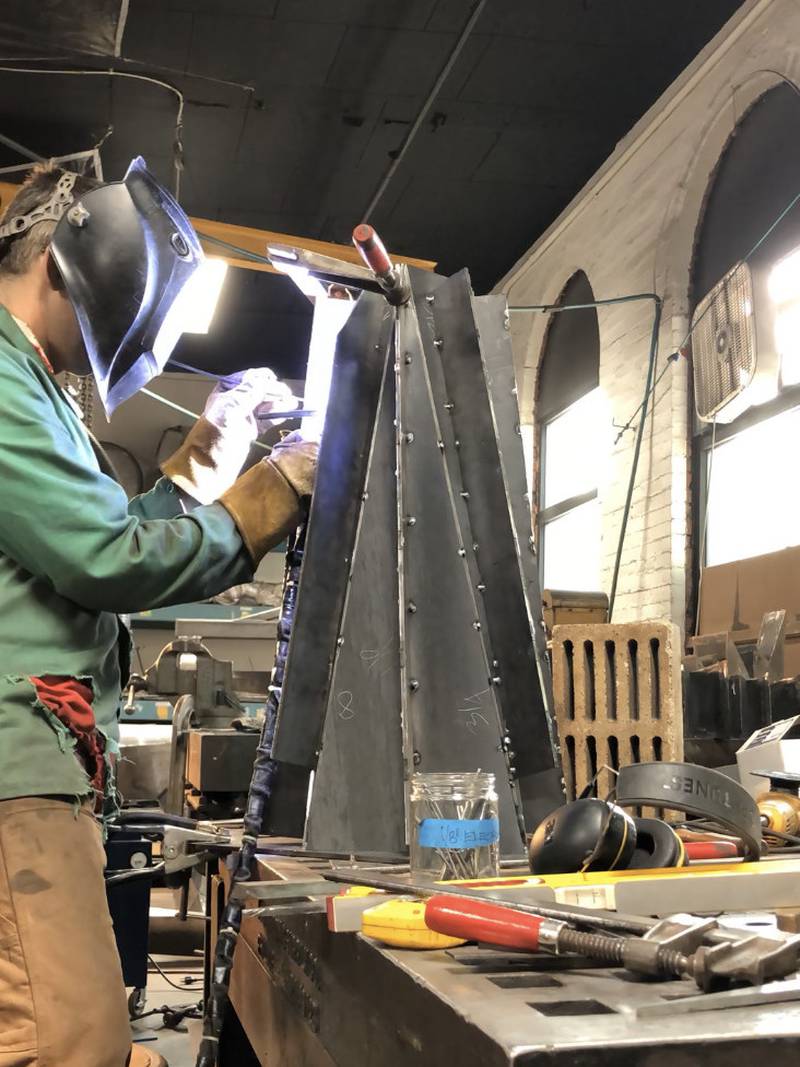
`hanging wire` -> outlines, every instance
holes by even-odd
[[[184,95],[174,84],[152,76],[133,72],[116,70],[112,68],[107,69],[37,68],[0,65],[0,72],[37,75],[115,77],[146,82],[162,88],[174,95],[177,101],[177,106],[174,130],[173,159],[175,176],[174,181],[174,192],[176,200],[180,198],[180,180],[183,167],[183,147],[182,138],[185,101]]]

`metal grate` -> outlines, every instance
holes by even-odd
[[[692,351],[696,408],[699,418],[709,421],[752,382],[756,369],[756,342],[753,309],[752,281],[749,266],[741,261],[729,271],[698,305],[692,319]]]
[[[599,796],[610,794],[614,787],[613,770],[636,762],[683,760],[683,736],[681,676],[681,638],[679,628],[667,620],[638,623],[561,625],[554,627],[552,644],[554,703],[560,740],[567,799],[573,801],[596,776]]]

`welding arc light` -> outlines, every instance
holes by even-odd
[[[775,345],[781,360],[781,378],[783,386],[800,383],[800,248],[780,260],[773,268],[768,278],[768,289],[770,296],[776,307],[774,322]]]

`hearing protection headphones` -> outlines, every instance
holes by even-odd
[[[673,828],[662,820],[632,816],[623,808],[645,806],[683,811],[709,821],[742,840],[747,859],[759,859],[761,852],[761,823],[755,801],[742,787],[720,772],[690,764],[674,763],[646,763],[622,768],[618,774],[615,803],[591,797],[582,797],[557,809],[538,826],[531,839],[529,853],[531,871],[535,874],[547,874],[632,869],[652,869],[684,866],[687,861],[683,842]]]

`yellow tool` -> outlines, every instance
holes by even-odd
[[[392,947],[414,949],[445,949],[465,944],[464,940],[437,933],[427,928],[425,922],[425,902],[412,898],[401,897],[392,899],[371,908],[363,913],[361,930],[363,934]]]

